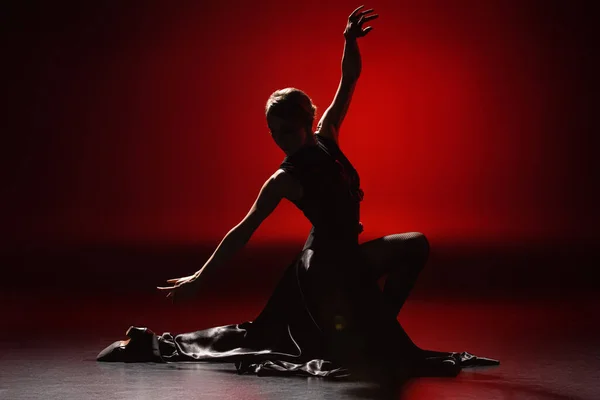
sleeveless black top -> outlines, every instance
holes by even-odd
[[[316,145],[302,147],[290,156],[286,156],[280,167],[298,180],[303,188],[303,197],[299,200],[293,202],[313,224],[304,248],[322,248],[358,246],[358,236],[362,231],[362,225],[360,221],[360,203],[365,195],[360,187],[360,178],[356,170],[334,140],[319,134],[315,134]]]

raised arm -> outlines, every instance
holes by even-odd
[[[260,225],[273,211],[284,197],[291,198],[298,196],[298,183],[293,181],[293,178],[281,170],[279,170],[265,181],[256,200],[243,220],[231,229],[224,237],[211,256],[197,272],[189,276],[166,280],[171,285],[157,288],[169,292],[166,296],[175,299],[175,293],[179,297],[186,297],[196,292],[201,275],[210,274],[234,255],[248,242],[253,234]]]
[[[331,105],[326,109],[317,126],[317,133],[330,138],[338,142],[339,129],[348,110],[352,96],[362,68],[361,58],[358,46],[357,39],[364,36],[373,29],[370,25],[364,29],[362,27],[364,23],[377,18],[379,14],[366,15],[374,10],[359,11],[365,6],[360,6],[352,12],[348,19],[344,34],[345,42],[342,60],[342,76],[337,90]]]

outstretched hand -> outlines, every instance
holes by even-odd
[[[364,11],[360,11],[365,5],[361,5],[350,14],[344,34],[346,39],[353,38],[364,37],[367,33],[373,29],[373,27],[369,26],[364,29],[362,27],[365,22],[378,18],[379,14],[367,15],[375,10],[373,9],[369,9]]]
[[[171,284],[170,286],[160,287],[156,288],[162,291],[168,292],[166,297],[170,299],[174,302],[176,298],[181,299],[189,298],[195,294],[197,290],[197,280],[200,275],[194,274],[186,277],[170,279],[166,281]]]

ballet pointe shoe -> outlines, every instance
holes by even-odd
[[[129,339],[116,341],[100,352],[97,357],[97,361],[110,362],[164,362],[160,356],[158,348],[158,341],[156,335],[150,329],[131,326],[126,333]]]
[[[97,356],[96,360],[103,362],[124,362],[124,356],[123,354],[125,350],[127,344],[130,340],[123,341],[119,340],[114,342],[101,351]]]

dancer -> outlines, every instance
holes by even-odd
[[[362,25],[379,17],[361,6],[350,14],[344,32],[345,44],[342,62],[342,77],[332,103],[323,114],[314,133],[312,129],[316,108],[308,95],[295,87],[275,91],[266,103],[266,119],[272,138],[286,155],[276,172],[263,184],[257,199],[244,219],[230,230],[201,269],[189,276],[168,280],[168,286],[159,287],[170,299],[177,300],[193,295],[207,270],[213,270],[228,260],[249,241],[253,233],[284,198],[296,205],[313,225],[303,248],[289,265],[263,310],[254,320],[177,335],[156,335],[147,328],[132,327],[127,331],[128,340],[114,342],[99,354],[98,361],[153,361],[157,362],[196,361],[234,362],[239,373],[319,376],[332,378],[394,376],[456,376],[462,368],[470,366],[497,365],[498,361],[463,353],[423,350],[414,344],[397,320],[397,316],[428,257],[429,243],[425,235],[419,232],[397,233],[359,244],[358,237],[364,228],[360,220],[360,203],[364,197],[358,173],[339,147],[339,133],[361,71],[361,61],[357,40],[370,32],[373,27]],[[386,280],[382,291],[376,282],[384,275]]]

